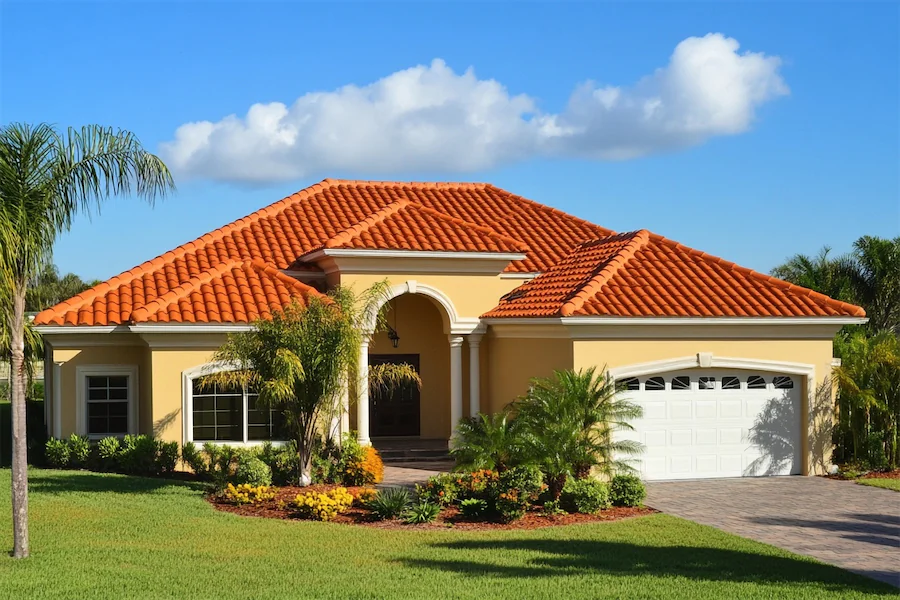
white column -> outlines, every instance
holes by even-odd
[[[480,359],[479,350],[482,334],[469,334],[468,338],[469,352],[470,398],[469,415],[473,417],[480,412]]]
[[[451,408],[450,412],[451,422],[451,437],[463,415],[462,351],[463,336],[449,335],[450,349],[450,374]]]
[[[359,379],[357,385],[357,421],[358,439],[360,444],[366,446],[371,445],[369,433],[369,386],[368,375],[369,371],[368,362],[368,352],[369,340],[366,336],[361,343],[359,356],[358,373]]]
[[[53,362],[53,381],[52,388],[53,400],[53,437],[60,439],[62,436],[62,416],[61,412],[62,398],[62,390],[61,371],[63,362]]]

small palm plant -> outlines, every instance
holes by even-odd
[[[232,334],[212,359],[234,365],[234,370],[212,373],[204,378],[205,385],[250,386],[258,390],[258,401],[261,406],[279,411],[284,417],[286,430],[294,441],[298,452],[299,482],[307,486],[311,481],[311,461],[314,444],[323,423],[342,409],[340,399],[350,381],[358,385],[389,387],[407,382],[421,384],[418,373],[408,364],[391,365],[369,371],[369,381],[358,381],[358,359],[366,323],[375,314],[376,330],[384,326],[383,308],[386,304],[387,283],[380,283],[357,295],[349,288],[335,287],[324,297],[310,294],[304,305],[296,301],[266,319],[258,319],[250,331]]]
[[[527,461],[527,446],[525,434],[520,422],[512,417],[507,411],[490,415],[480,414],[460,421],[456,431],[451,454],[457,462],[457,469],[469,471],[487,469],[502,472]]]
[[[526,432],[529,451],[544,471],[549,489],[554,500],[558,499],[568,475],[586,479],[595,468],[605,475],[611,475],[615,472],[632,470],[629,464],[619,457],[638,453],[643,449],[639,443],[628,440],[615,440],[612,433],[618,429],[632,429],[628,422],[641,416],[641,407],[621,397],[617,392],[614,381],[605,372],[598,375],[593,367],[583,370],[556,371],[553,377],[532,380],[531,391],[514,403],[514,409]]]

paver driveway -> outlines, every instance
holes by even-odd
[[[900,493],[856,484],[852,482],[809,476],[702,480],[649,483],[647,504],[658,510],[815,558],[840,567],[900,586]]]

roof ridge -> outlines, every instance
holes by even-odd
[[[776,286],[786,290],[809,298],[825,305],[830,305],[838,309],[847,311],[856,316],[863,317],[867,314],[862,307],[833,298],[811,289],[791,283],[737,264],[717,256],[689,247],[658,234],[651,234],[656,242],[679,248],[688,253],[711,261],[753,278]]]
[[[325,178],[320,183],[330,185],[376,185],[398,187],[408,186],[426,189],[457,187],[476,188],[493,187],[491,184],[482,182],[464,182],[442,181],[435,182],[419,181],[362,180],[330,178]]]
[[[370,214],[362,220],[337,233],[326,241],[323,246],[325,248],[336,248],[348,242],[373,226],[382,222],[391,215],[395,214],[411,203],[411,201],[404,199],[399,199]]]
[[[35,315],[35,323],[79,309],[105,293],[126,284],[171,261],[221,239],[227,235],[250,226],[264,218],[273,216],[296,202],[304,200],[332,186],[332,182],[326,180],[300,190],[246,216],[231,222],[132,268],[108,279],[81,293]]]
[[[585,301],[597,294],[608,281],[629,261],[634,257],[635,253],[649,241],[650,233],[646,228],[637,231],[609,236],[579,244],[578,249],[631,237],[630,241],[604,263],[603,268],[593,274],[592,278],[585,283],[579,290],[566,301],[560,309],[561,316],[570,316],[582,307]]]
[[[268,263],[260,259],[251,259],[241,263],[264,273],[282,281],[287,284],[301,289],[307,293],[317,294],[315,295],[326,296],[314,287],[284,273],[280,270]]]
[[[498,193],[507,195],[510,198],[518,202],[532,207],[541,212],[547,212],[562,215],[579,223],[594,229],[600,229],[609,232],[609,236],[617,235],[616,231],[571,214],[551,206],[536,201],[514,193],[487,182],[484,188],[489,188],[494,190]]]

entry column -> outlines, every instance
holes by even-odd
[[[358,371],[357,394],[357,420],[358,440],[361,445],[366,446],[371,445],[369,433],[369,380],[368,354],[369,340],[368,336],[364,336],[361,342],[359,356]]]
[[[470,363],[469,367],[470,383],[470,390],[469,394],[470,404],[469,411],[470,417],[476,416],[480,411],[480,363],[479,350],[482,334],[468,334],[469,357]]]
[[[457,426],[463,415],[463,390],[462,367],[462,350],[463,336],[457,335],[449,335],[450,349],[450,377],[451,405],[450,409],[451,427],[451,438],[455,431]]]

